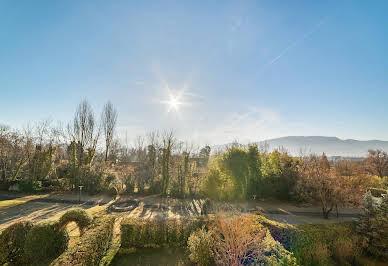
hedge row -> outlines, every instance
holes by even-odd
[[[360,245],[360,240],[355,231],[355,224],[349,222],[345,223],[329,224],[301,225],[295,226],[270,220],[262,216],[257,216],[258,221],[268,228],[273,238],[281,243],[285,248],[293,253],[300,265],[335,265],[358,264],[360,256],[362,252]]]
[[[145,220],[140,218],[126,218],[121,223],[121,247],[124,248],[158,247],[163,246],[186,246],[189,237],[191,233],[209,224],[209,220],[200,218],[192,219],[173,219],[158,221]]]
[[[33,225],[31,222],[17,222],[5,229],[0,236],[0,264],[21,265],[30,265],[39,262],[48,262],[57,257],[67,248],[69,237],[66,231],[61,229],[58,223],[41,223]]]
[[[105,215],[94,220],[91,227],[85,232],[81,238],[79,243],[72,248],[63,253],[59,258],[54,261],[51,265],[98,265],[101,259],[104,255],[109,246],[112,235],[114,221],[115,217],[109,215]]]

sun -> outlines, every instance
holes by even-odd
[[[170,99],[167,102],[168,107],[169,105],[169,110],[179,111],[179,107],[182,103],[177,96],[170,95]]]

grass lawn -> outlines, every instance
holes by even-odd
[[[28,196],[17,198],[18,199],[0,201],[0,210],[5,208],[12,207],[18,205],[20,205],[35,199],[46,197],[48,195],[30,195],[32,196]]]

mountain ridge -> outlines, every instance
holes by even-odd
[[[330,157],[336,156],[347,157],[366,157],[368,153],[368,150],[375,149],[379,149],[388,152],[388,141],[378,140],[367,140],[345,139],[341,139],[337,137],[325,136],[286,136],[284,137],[276,138],[255,142],[260,147],[269,151],[282,148],[286,150],[293,155],[297,155],[320,154],[324,153]],[[218,145],[214,147],[218,150],[224,149],[232,143],[224,145]]]

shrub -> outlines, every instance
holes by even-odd
[[[305,265],[322,265],[340,263],[340,264],[351,263],[357,260],[360,254],[358,246],[359,246],[359,240],[355,235],[354,223],[340,223],[338,224],[300,225],[298,228],[297,234],[292,238],[291,249],[300,264]],[[339,245],[344,243],[344,239],[347,241],[352,241],[353,245],[348,243],[346,247]]]
[[[33,226],[31,222],[16,222],[8,227],[1,233],[0,238],[0,264],[2,265],[6,263],[10,263],[18,265],[23,263],[24,255],[24,245],[27,233]]]
[[[41,190],[42,186],[42,182],[40,181],[36,181],[29,179],[24,179],[20,181],[19,185],[22,192],[36,192]]]
[[[66,250],[69,238],[67,233],[65,230],[61,230],[58,223],[43,223],[34,225],[29,231],[26,236],[26,240],[24,245],[24,249],[25,253],[27,259],[32,262],[37,261],[41,261],[47,259],[52,259],[58,256]]]
[[[358,259],[361,254],[361,249],[359,245],[358,244],[359,240],[355,237],[349,238],[343,238],[341,237],[336,240],[333,247],[334,251],[333,254],[336,261],[342,265],[346,265],[344,264],[349,263],[353,265],[356,263]]]
[[[212,264],[213,252],[212,248],[213,246],[213,239],[211,233],[206,231],[204,228],[201,229],[192,233],[191,234],[188,240],[188,248],[190,252],[189,259],[199,265],[210,265]]]
[[[267,218],[262,215],[256,215],[255,218],[257,221],[263,225],[268,228],[274,240],[275,240],[281,243],[286,249],[290,248],[293,237],[295,237],[296,234],[298,229],[294,226],[289,224],[279,222],[267,219]]]
[[[64,229],[67,225],[67,224],[71,222],[75,222],[77,225],[79,229],[81,235],[82,235],[85,229],[90,225],[92,221],[91,217],[87,214],[85,210],[78,208],[67,211],[65,214],[63,214],[59,220],[59,224],[60,228]]]
[[[215,248],[214,249],[216,263],[222,265],[242,265],[256,263],[261,255],[260,250],[260,246],[266,235],[266,229],[260,224],[255,221],[252,216],[242,216],[232,219],[218,219],[212,228],[214,235]]]
[[[186,246],[189,237],[191,233],[208,224],[208,220],[202,219],[185,219],[177,220],[173,219],[160,221],[152,221],[139,218],[126,218],[121,223],[121,234],[122,232],[121,244],[123,248],[159,247],[162,246]]]
[[[277,265],[284,265],[291,266],[298,265],[295,258],[292,253],[285,249],[279,242],[274,240],[269,231],[267,229],[265,237],[259,248],[262,255],[258,258],[257,265],[268,265],[272,266]]]
[[[368,253],[385,260],[388,260],[388,194],[384,194],[381,201],[375,201],[372,196],[370,192],[367,192],[364,198],[363,211],[364,211],[362,216],[358,222],[358,226],[357,229],[363,240],[364,247]]]
[[[90,229],[85,232],[81,238],[79,243],[75,246],[73,248],[69,249],[53,262],[52,265],[98,265],[109,245],[112,236],[113,226],[115,218],[109,215],[105,215],[94,220],[92,225]]]

